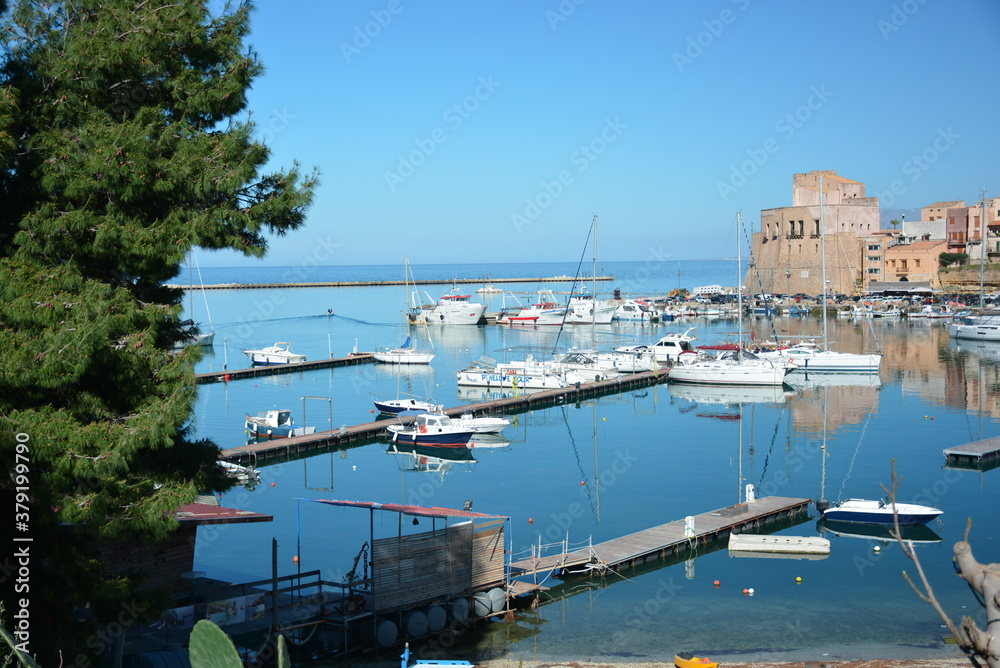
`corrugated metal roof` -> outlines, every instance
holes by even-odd
[[[199,525],[258,522],[273,521],[273,516],[225,507],[200,503],[189,503],[177,509],[174,513],[176,519],[183,523],[193,523]]]
[[[394,512],[415,516],[444,518],[453,517],[476,518],[506,518],[506,516],[485,514],[461,510],[438,507],[425,507],[412,505],[358,501],[315,499],[308,499],[302,498],[301,500],[337,506],[355,507]]]

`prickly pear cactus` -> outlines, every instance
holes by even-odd
[[[215,624],[207,620],[200,620],[195,625],[190,638],[189,653],[192,668],[242,668],[242,662],[232,640]]]

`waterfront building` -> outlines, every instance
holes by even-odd
[[[940,282],[938,277],[939,257],[941,253],[946,252],[949,246],[948,242],[941,240],[921,240],[906,244],[896,244],[885,249],[884,256],[884,266],[881,281],[892,282],[917,283],[935,288],[940,288]]]
[[[964,207],[965,201],[955,200],[953,201],[946,201],[936,202],[926,206],[921,209],[921,219],[925,221],[947,220],[947,210],[951,208]]]
[[[753,262],[746,276],[746,284],[755,292],[786,294],[802,293],[815,295],[822,292],[822,250],[825,246],[826,277],[829,293],[855,294],[867,284],[865,252],[868,240],[881,231],[878,197],[866,197],[864,183],[842,177],[831,169],[793,175],[792,206],[761,210],[761,230],[753,234],[751,254]],[[821,176],[826,204],[821,216],[819,186]],[[824,230],[819,229],[822,217]]]

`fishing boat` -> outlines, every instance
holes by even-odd
[[[442,413],[433,413],[427,412],[415,416],[412,424],[394,424],[387,427],[392,436],[393,442],[407,444],[436,445],[467,445],[475,433],[472,429],[453,423],[449,416]]]
[[[274,439],[287,438],[314,434],[317,427],[295,425],[290,410],[277,409],[259,413],[253,416],[246,414],[245,429],[250,436],[259,439]]]
[[[274,345],[260,349],[249,349],[241,351],[248,356],[252,364],[261,365],[298,364],[306,361],[306,355],[290,352],[290,342],[276,342]]]
[[[502,309],[496,320],[497,324],[514,325],[547,326],[561,326],[567,316],[568,309],[557,303],[552,292],[543,290],[538,292],[538,301],[528,306],[510,310],[506,308]]]
[[[894,503],[879,500],[847,499],[822,511],[823,518],[829,521],[851,522],[865,524],[888,525],[894,524],[897,515],[899,525],[911,525],[924,524],[941,515],[943,511],[932,507],[914,504]]]
[[[675,665],[678,668],[717,668],[719,664],[708,658],[694,656],[693,653],[686,652],[675,655]]]
[[[571,297],[568,304],[568,312],[565,320],[566,324],[594,324],[603,325],[610,324],[618,308],[616,303],[605,300],[597,300],[594,295],[585,294]]]

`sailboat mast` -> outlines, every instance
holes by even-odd
[[[596,321],[597,299],[596,257],[597,249],[598,227],[598,217],[595,213],[593,220],[593,247],[592,251],[593,263],[592,285],[593,283],[592,314],[592,344],[596,350]]]
[[[981,192],[981,216],[980,239],[981,253],[980,276],[980,285],[979,306],[981,312],[984,308],[984,295],[985,275],[986,253],[986,227],[987,223],[986,210],[986,192],[985,189]]]
[[[738,304],[738,346],[741,351],[743,344],[743,319],[742,280],[742,251],[741,247],[742,241],[742,223],[741,210],[737,214],[737,222],[738,226],[737,235],[737,282]]]
[[[827,286],[826,263],[824,202],[825,197],[823,185],[823,176],[818,176],[819,190],[819,205],[820,213],[819,232],[821,244],[821,260],[822,302],[821,308],[823,347],[826,351],[828,344],[827,301]]]

